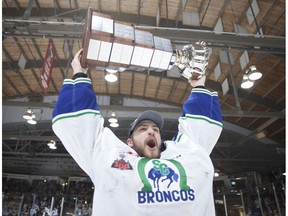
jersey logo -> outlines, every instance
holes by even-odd
[[[154,188],[158,188],[156,189],[159,190],[159,181],[163,182],[167,180],[169,181],[169,183],[167,187],[168,188],[170,187],[171,183],[176,182],[177,182],[179,177],[178,175],[173,169],[169,168],[166,166],[158,168],[156,165],[155,167],[151,169],[148,173],[148,178],[152,179],[153,181]],[[166,164],[161,164],[164,165]]]
[[[128,162],[130,161],[126,161],[124,160],[125,156],[124,154],[120,154],[120,159],[114,160],[114,161],[111,166],[112,168],[116,168],[122,170],[133,170],[132,165]]]
[[[137,193],[138,204],[150,204],[164,202],[180,202],[193,201],[195,198],[194,190],[187,185],[187,178],[185,170],[181,163],[175,160],[165,160],[155,159],[143,158],[139,160],[137,168],[138,169],[138,173],[143,185],[142,189]]]

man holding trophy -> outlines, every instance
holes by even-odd
[[[211,216],[215,215],[213,192],[212,188],[214,173],[213,165],[209,156],[222,131],[222,116],[216,92],[211,92],[205,88],[205,72],[208,62],[208,52],[204,42],[196,42],[184,47],[176,52],[176,60],[173,64],[188,81],[192,88],[190,96],[183,105],[183,111],[178,120],[178,132],[172,140],[162,141],[161,134],[164,120],[160,113],[152,110],[148,110],[140,114],[131,124],[129,129],[126,143],[122,142],[109,128],[104,127],[104,119],[101,115],[95,94],[91,86],[91,81],[87,75],[87,69],[82,67],[80,63],[83,51],[82,49],[76,54],[71,64],[74,72],[73,79],[65,79],[55,108],[53,112],[53,129],[69,153],[92,180],[95,186],[93,202],[93,216],[125,216],[129,215],[150,216],[190,215],[205,216]]]

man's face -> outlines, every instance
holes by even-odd
[[[127,139],[127,144],[137,152],[141,157],[156,158],[160,158],[161,150],[161,136],[160,131],[156,124],[153,121],[149,120],[143,120],[136,126],[133,132],[131,137]]]

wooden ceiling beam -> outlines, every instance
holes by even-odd
[[[229,2],[231,3],[231,0],[225,0],[225,2],[222,7],[220,11],[219,12],[218,19],[215,19],[214,24],[211,26],[216,26],[216,25],[218,21],[223,15],[227,7]]]
[[[13,60],[11,56],[7,50],[6,50],[5,46],[2,46],[2,52],[4,53],[5,59],[6,57],[8,61],[8,65],[10,61],[12,64]],[[7,67],[6,69],[8,69]],[[3,63],[3,60],[2,61]]]
[[[24,96],[20,90],[17,90],[19,89],[15,86],[14,81],[13,83],[7,74],[7,72],[4,72],[3,74],[2,72],[3,80],[6,80],[13,89],[18,95],[23,97]]]
[[[182,104],[183,101],[187,99],[185,98],[188,98],[186,94],[184,94],[184,91],[181,97],[180,96],[178,103],[181,104]],[[188,81],[184,83],[186,85],[185,89],[190,88],[191,88],[190,84]],[[183,85],[183,83],[180,84]]]
[[[149,71],[149,69],[146,74],[144,83],[145,83],[143,91],[143,97],[145,97],[147,89],[148,88],[149,89],[148,85]]]
[[[178,28],[179,24],[180,21],[179,21],[182,14],[182,6],[183,8],[182,4],[182,0],[180,0],[178,6],[177,12],[175,20],[175,28]]]
[[[163,79],[163,73],[161,73],[161,74],[158,86],[157,87],[154,95],[153,98],[158,98],[159,92],[161,87],[161,83]]]
[[[179,83],[179,80],[176,84],[176,78],[175,80],[174,78],[173,83],[171,86],[170,91],[167,98],[170,99],[168,98],[172,98]]]
[[[269,19],[270,19],[271,15],[275,10],[275,9],[279,4],[281,1],[282,0],[275,0],[272,5],[267,12],[264,17],[261,21],[260,23],[260,27],[261,27],[265,24],[266,24]],[[285,11],[285,8],[283,8],[283,11]],[[275,26],[270,27],[272,28]],[[281,17],[281,16],[282,15],[278,16]]]
[[[204,10],[204,4],[205,0],[203,2],[202,0],[201,7],[200,7],[198,12],[199,14],[200,22],[200,26],[201,26],[206,15],[211,2],[211,0],[208,0],[208,3],[203,13],[202,12],[203,8]],[[200,15],[201,14],[203,15]],[[201,16],[203,17],[200,17]]]
[[[29,84],[25,78],[20,70],[17,70],[17,72],[19,75],[24,84],[29,91],[32,96],[34,93],[37,93],[35,92],[31,89],[31,88]]]
[[[175,20],[171,20],[170,24],[166,25],[167,21],[168,20],[162,19],[162,23],[159,23],[165,25],[165,28],[154,28],[155,24],[155,17],[150,17],[141,15],[141,23],[144,26],[136,26],[140,28],[144,28],[150,31],[157,36],[161,36],[169,39],[181,41],[202,40],[206,41],[207,43],[224,44],[231,47],[237,47],[241,46],[246,47],[259,47],[285,49],[285,38],[271,38],[267,37],[261,38],[250,35],[233,34],[233,33],[214,34],[212,29],[208,31],[194,29],[184,28],[173,28],[171,24],[173,23],[175,27]],[[107,14],[112,16],[116,20],[127,22],[131,22],[131,20],[138,20],[138,15],[129,14],[121,13],[121,15],[115,13],[107,12]],[[10,17],[16,17],[21,14],[14,9],[6,8],[3,10],[3,14],[6,18],[6,21]],[[53,35],[53,31],[55,31],[56,26],[51,26],[46,24],[38,26],[39,30],[49,32]],[[70,17],[73,21],[73,12],[70,10],[61,9],[60,11],[61,17]],[[75,30],[76,26],[70,26],[71,33],[80,35],[83,34],[83,27],[79,26],[79,28]],[[38,12],[41,10],[37,10],[32,9],[31,16],[36,16],[37,14],[41,17],[44,15]],[[43,8],[42,10],[45,10],[45,14],[50,15],[55,15],[55,13],[52,13],[51,8]],[[87,10],[81,9],[83,10],[77,10],[77,14],[83,14],[83,18],[86,16]],[[69,33],[69,27],[61,24],[61,28],[65,28],[66,34]],[[8,23],[4,20],[3,24],[4,30]],[[29,28],[32,28],[31,24]],[[170,26],[172,28],[166,28]],[[53,29],[51,32],[51,28]],[[146,27],[151,26],[153,27]]]
[[[35,4],[37,9],[40,9],[41,8],[39,2],[39,0],[35,0]],[[42,0],[40,0],[40,1],[41,1]]]
[[[273,123],[277,120],[279,119],[277,118],[270,118],[270,119],[265,122],[265,123],[261,125],[253,131],[247,136],[241,139],[238,143],[240,145],[241,145],[245,142],[249,140],[249,138],[250,138],[255,135],[259,132],[261,131]],[[282,114],[286,113],[285,112],[285,109],[281,111]]]
[[[33,75],[35,80],[40,80],[40,68],[39,71],[39,76],[38,78],[37,73],[34,68],[31,68],[31,71]],[[42,88],[40,82],[37,82],[39,87],[40,90]]]
[[[26,9],[23,15],[22,19],[27,20],[31,17],[30,16],[35,0],[29,0],[28,4],[27,5]]]
[[[130,98],[133,98],[134,87],[135,77],[135,73],[132,73],[131,87],[130,92]]]
[[[101,0],[98,0],[97,3],[97,8],[99,13],[102,13]],[[87,11],[87,10],[86,9],[86,11]],[[86,14],[86,13],[85,12],[85,14]],[[84,15],[84,17],[85,17],[85,16]]]
[[[54,9],[54,15],[58,15],[57,14],[56,10],[57,12],[60,8],[58,0],[53,0],[53,4],[54,6],[53,11]]]
[[[284,21],[283,26],[283,27],[278,29],[278,35],[285,35],[286,24]],[[273,30],[273,29],[276,25],[278,21],[279,21],[282,16],[285,16],[285,12],[286,12],[284,9],[283,11],[277,20],[275,22],[273,26],[272,24],[272,27],[269,32]]]
[[[262,95],[257,95],[246,91],[239,88],[237,91],[238,91],[238,96],[243,99],[250,100],[263,105],[271,108],[272,109],[277,110],[282,109],[281,107],[270,100],[262,97]],[[218,82],[211,80],[207,80],[206,83],[207,88],[220,92],[222,91],[220,86]],[[12,62],[2,62],[2,66],[3,70],[11,70],[11,68],[19,68],[17,60]],[[43,61],[39,60],[36,62],[33,60],[28,60],[26,63],[26,69],[37,68],[42,69],[38,67],[38,65],[42,65]],[[54,68],[58,67],[62,67],[67,64],[67,59],[56,59],[58,60],[54,62]],[[134,78],[132,78],[131,98],[132,96],[133,98],[133,87],[134,89],[133,82]],[[232,86],[229,86],[230,89],[227,93],[233,95]],[[158,72],[154,73],[150,72],[150,75],[158,76],[160,75]],[[136,72],[132,72],[132,76],[134,76],[134,73],[138,73]],[[4,79],[5,81],[5,76]]]
[[[141,0],[138,0],[137,7],[137,19],[139,23],[140,13],[141,7],[142,5]]]
[[[14,7],[14,4],[17,9],[18,11],[20,9],[20,5],[17,0],[12,0],[11,5],[10,3],[9,7]]]
[[[121,12],[121,1],[119,0],[117,0],[116,5],[116,11],[120,16]]]

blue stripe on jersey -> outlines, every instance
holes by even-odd
[[[91,80],[88,78],[79,78],[74,80],[70,79],[65,79],[55,107],[53,111],[52,116],[53,118],[58,115],[68,113],[75,112],[86,109],[99,111],[99,108],[97,103],[96,96],[92,88],[91,84]]]
[[[211,122],[215,121],[221,124],[222,122],[222,114],[218,100],[218,96],[217,92],[210,92],[209,90],[200,88],[194,88],[191,92],[190,96],[189,97],[185,102],[183,106],[183,112],[181,117],[191,117],[195,118],[198,116],[207,117],[207,118],[212,120]]]

